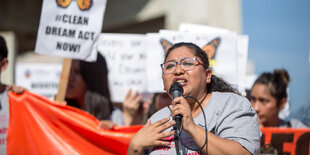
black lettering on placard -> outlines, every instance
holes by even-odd
[[[283,152],[283,144],[286,142],[292,143],[294,138],[294,133],[273,133],[271,139],[271,144],[277,149],[279,154],[284,155],[290,155],[290,153],[288,152]]]
[[[127,81],[127,85],[130,86],[140,86],[142,83],[142,81],[138,79],[128,79]]]
[[[133,58],[133,54],[129,53],[130,54],[124,53],[122,54],[121,55],[121,59],[124,60],[129,60]]]
[[[52,98],[56,95],[51,94],[40,94],[48,98]]]
[[[145,72],[145,68],[139,67],[134,67],[126,64],[124,65],[125,64],[120,64],[119,67],[119,73],[122,74],[126,74],[124,75],[129,74],[136,74]]]
[[[139,54],[139,59],[146,59],[146,54],[142,53]]]
[[[94,34],[96,33],[92,32],[86,32],[80,31],[78,37],[80,39],[89,40],[89,39],[93,40],[94,38]]]
[[[62,16],[62,22],[65,23],[73,24],[82,25],[88,25],[89,18],[87,17],[73,15],[69,15],[65,14]]]
[[[82,45],[78,44],[69,43],[63,42],[65,43],[59,42],[57,42],[56,49],[59,50],[73,52],[79,52],[80,50],[80,46]]]
[[[123,86],[123,82],[117,81],[113,81],[113,86]]]
[[[46,35],[61,36],[65,37],[74,38],[75,36],[75,30],[73,29],[69,29],[58,27],[53,27],[47,26],[45,32]]]
[[[310,152],[309,148],[310,140],[310,132],[306,132],[300,136],[299,137],[296,143],[296,147],[295,152],[296,155],[306,155],[310,153],[309,150]]]
[[[132,47],[140,46],[141,42],[142,41],[132,41],[131,44]]]
[[[58,88],[58,84],[56,83],[44,83],[40,82],[42,83],[31,83],[31,87],[34,89],[49,88]]]
[[[117,40],[103,40],[102,44],[104,48],[105,47],[113,48],[116,47],[122,47],[123,45],[123,43],[121,41]]]

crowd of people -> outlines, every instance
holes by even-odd
[[[129,145],[128,154],[148,154],[175,153],[186,154],[192,153],[215,154],[228,154],[232,152],[239,154],[255,154],[260,150],[261,127],[280,127],[307,128],[307,126],[297,119],[286,120],[279,118],[279,113],[288,103],[288,96],[287,91],[290,79],[288,72],[284,69],[276,69],[272,72],[262,73],[255,81],[250,92],[249,99],[239,94],[237,90],[224,80],[212,73],[207,55],[205,51],[193,43],[176,43],[166,53],[164,61],[161,65],[163,82],[166,93],[153,93],[151,101],[144,101],[141,93],[129,89],[121,107],[117,106],[111,101],[106,60],[102,55],[98,53],[96,62],[88,62],[80,60],[72,60],[69,80],[65,100],[68,106],[72,106],[88,112],[100,120],[100,128],[111,129],[115,126],[144,125],[131,140]],[[0,115],[6,119],[1,119],[0,128],[7,128],[9,119],[7,91],[11,90],[17,93],[22,93],[24,89],[14,85],[8,86],[0,82]],[[5,69],[8,63],[7,54],[8,52],[4,38],[0,35],[0,73]],[[180,83],[184,91],[183,96],[173,97],[170,91],[171,85],[176,82]],[[181,124],[176,125],[176,116],[182,116]],[[5,150],[5,146],[0,144],[0,151]],[[0,138],[7,136],[1,133]],[[181,140],[182,145],[178,144]]]

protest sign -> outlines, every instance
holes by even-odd
[[[274,128],[261,128],[261,130],[263,134],[261,138],[261,143],[263,146],[260,151],[261,154],[282,154],[299,155],[303,155],[310,154],[309,146],[310,142],[310,129],[308,128],[278,128],[272,127]],[[274,149],[273,153],[271,149],[272,148]]]
[[[237,46],[236,48],[237,42],[237,37],[235,33],[224,33],[226,34],[218,33],[193,33],[177,31],[173,31],[161,30],[160,33],[161,38],[164,38],[171,42],[172,44],[180,42],[191,42],[197,45],[203,49],[205,49],[213,43],[213,41],[217,40],[217,44],[212,54],[207,53],[210,52],[205,50],[208,55],[210,63],[210,66],[213,71],[213,73],[220,77],[221,77],[232,84],[237,84],[238,78],[236,73],[237,71]]]
[[[101,31],[103,18],[106,2],[106,0],[102,0],[70,1],[66,1],[44,0],[42,5],[42,9],[38,33],[36,45],[35,52],[43,54],[55,55],[64,57],[69,58],[87,60],[92,61],[96,60],[96,41],[98,38]]]
[[[15,77],[16,85],[22,86],[30,91],[47,97],[51,99],[53,99],[57,91],[62,64],[60,63],[17,63],[16,66]]]
[[[112,101],[117,102],[123,102],[125,96],[129,89],[138,90],[136,91],[142,92],[146,90],[146,62],[145,39],[145,35],[133,34],[116,34],[102,33],[99,38],[98,43],[98,51],[106,58],[109,73],[108,74],[109,85],[111,93],[111,97]]]
[[[246,83],[247,77],[246,73],[247,69],[247,65],[248,51],[249,39],[248,35],[238,35],[237,38],[237,65],[238,73],[237,71],[238,77],[238,90],[241,92],[245,92],[246,87],[247,87]]]
[[[146,34],[146,51],[148,60],[146,66],[147,70],[147,91],[150,92],[154,93],[157,92],[164,92],[163,82],[162,77],[162,71],[160,65],[164,60],[164,51],[160,43],[160,37],[159,33],[150,33]]]
[[[249,37],[246,35],[238,35],[234,32],[221,28],[213,27],[205,25],[192,24],[186,23],[182,23],[179,27],[179,31],[184,32],[196,33],[203,34],[207,35],[211,33],[215,33],[220,35],[223,34],[228,35],[232,35],[236,36],[236,46],[228,46],[227,50],[222,50],[226,52],[228,51],[235,50],[236,52],[236,56],[234,57],[229,56],[225,56],[227,60],[222,60],[221,62],[223,67],[226,66],[232,65],[236,65],[234,72],[220,71],[223,76],[224,79],[234,85],[240,92],[244,92],[246,87],[245,83],[246,79],[246,71],[247,61],[248,49]],[[234,80],[229,80],[230,76],[231,76],[233,75]],[[217,67],[218,66],[213,67],[216,69]]]

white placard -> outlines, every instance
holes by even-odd
[[[60,56],[69,58],[86,60],[89,61],[94,61],[97,55],[96,46],[96,42],[100,34],[102,26],[103,18],[104,13],[106,4],[106,0],[65,1],[55,0],[43,0],[42,9],[35,51],[37,53]]]
[[[244,92],[246,83],[246,69],[248,50],[248,45],[249,39],[247,35],[237,35],[236,32],[229,31],[229,30],[210,26],[193,24],[184,23],[179,26],[179,31],[185,32],[198,33],[204,33],[208,34],[212,32],[213,33],[229,35],[233,35],[236,36],[236,46],[226,46],[229,48],[236,48],[236,57],[230,57],[229,61],[229,56],[225,56],[227,61],[223,60],[221,61],[226,64],[221,66],[227,66],[232,65],[236,66],[236,70],[234,70],[234,72],[227,71],[229,70],[224,71],[223,69],[222,74],[223,72],[222,77],[227,81],[234,85],[240,92]],[[230,77],[237,78],[232,80],[231,81]]]
[[[16,75],[15,77],[16,85],[21,86],[27,89],[32,92],[45,96],[53,100],[55,95],[57,92],[60,75],[62,67],[62,64],[50,63],[17,63],[16,65],[16,69],[15,71]]]
[[[154,93],[159,92],[164,92],[164,89],[162,77],[162,71],[160,65],[164,60],[165,53],[160,43],[160,37],[159,33],[149,33],[147,34],[146,35],[146,46],[147,56],[148,60],[146,65],[147,71],[147,91],[150,92]]]
[[[237,56],[238,74],[238,86],[239,92],[244,93],[245,93],[246,85],[246,75],[247,65],[248,51],[249,37],[246,35],[238,35],[237,38]]]
[[[183,32],[200,33],[232,33],[232,32],[226,29],[215,27],[210,26],[206,25],[202,25],[187,23],[181,23],[179,26],[179,31]]]
[[[98,43],[98,50],[105,58],[107,62],[108,70],[108,75],[109,85],[111,93],[111,98],[113,102],[123,102],[125,96],[129,89],[136,90],[143,93],[146,89],[146,60],[145,39],[145,35],[135,34],[120,34],[102,33],[99,38]]]
[[[210,41],[216,39],[216,38],[220,38],[220,43],[214,55],[214,56],[210,62],[213,71],[217,76],[221,77],[230,83],[235,85],[238,83],[237,64],[237,38],[236,33],[202,33],[204,32],[198,33],[194,33],[175,31],[161,30],[160,33],[161,38],[167,39],[169,41],[174,44],[174,43],[183,42],[191,42],[197,45],[202,48],[207,45]]]

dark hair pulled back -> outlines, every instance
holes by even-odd
[[[198,57],[202,62],[203,66],[205,69],[209,68],[209,62],[207,54],[198,46],[192,43],[185,42],[181,42],[173,45],[166,53],[165,58],[165,62],[171,51],[172,51],[177,48],[182,47],[186,47],[192,51],[196,57]],[[230,92],[234,93],[239,94],[237,90],[231,86],[231,85],[221,78],[216,76],[217,75],[212,75],[211,78],[211,82],[208,84],[206,89],[207,93],[216,92]]]
[[[278,104],[283,98],[287,98],[287,88],[290,80],[288,72],[284,69],[276,69],[272,72],[274,73],[266,72],[262,73],[256,80],[253,85],[253,86],[256,84],[261,84],[265,85],[268,89],[272,97],[273,96],[276,100]]]

